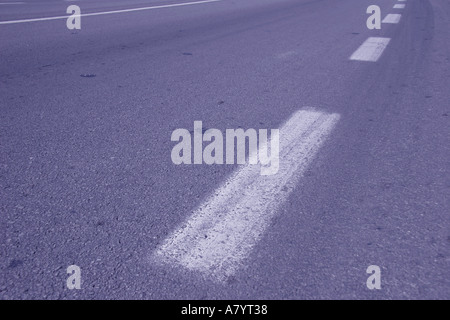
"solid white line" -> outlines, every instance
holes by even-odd
[[[395,24],[399,22],[401,17],[401,14],[388,14],[382,21],[382,23],[391,23]]]
[[[366,61],[375,62],[380,58],[383,52],[389,43],[390,42],[390,38],[373,37],[369,37],[355,52],[351,55],[350,60]]]
[[[310,109],[306,109],[295,112],[291,117],[280,129],[280,167],[277,174],[266,176],[260,175],[260,166],[247,164],[238,170],[217,189],[192,215],[155,250],[152,257],[155,263],[177,264],[219,282],[223,282],[241,267],[244,259],[248,257],[252,249],[262,236],[280,207],[286,200],[321,146],[339,119],[339,114],[327,114]]]
[[[128,9],[111,11],[80,14],[81,17],[94,16],[112,14],[148,10],[164,8],[184,6],[191,5],[202,4],[223,1],[221,0],[203,0],[205,1],[200,1],[183,3],[163,5],[158,6],[146,7]],[[61,16],[49,17],[29,19],[18,20],[6,21],[0,21],[0,25],[3,24],[8,24],[23,23],[30,22],[47,21],[52,20],[67,19],[70,15],[65,16]]]
[[[25,2],[8,2],[4,3],[0,3],[0,5],[14,5],[25,4]]]
[[[396,9],[404,9],[405,8],[405,4],[395,4],[393,8]]]

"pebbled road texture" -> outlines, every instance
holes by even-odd
[[[408,0],[403,11],[392,10],[395,0],[281,0],[226,0],[214,3],[82,18],[82,30],[67,30],[66,20],[0,25],[0,299],[450,299],[450,241],[449,199],[450,3],[445,0]],[[156,265],[149,259],[154,249],[212,193],[238,166],[228,165],[174,165],[169,157],[174,144],[169,138],[175,128],[193,129],[193,121],[202,119],[204,128],[278,128],[292,113],[307,106],[342,116],[339,123],[246,262],[247,266],[221,285],[176,266]],[[183,2],[179,1],[79,1],[72,3],[55,0],[0,6],[0,21],[64,15],[68,4],[79,5],[83,13]],[[369,36],[391,37],[391,42],[377,63],[350,61],[349,57]],[[383,24],[381,30],[367,30],[365,9],[372,4],[380,5],[383,14],[402,13],[400,24]],[[67,267],[73,264],[81,266],[82,290],[66,289]],[[367,266],[378,265],[382,271],[382,290],[367,290]]]

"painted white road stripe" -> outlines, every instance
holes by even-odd
[[[5,3],[0,3],[0,5],[16,5],[25,4],[25,2],[3,2]]]
[[[404,9],[405,8],[405,4],[395,4],[393,8],[396,9]]]
[[[205,0],[203,1],[189,2],[185,3],[171,4],[157,6],[136,8],[119,10],[102,12],[89,13],[81,14],[80,17],[94,16],[112,14],[132,12],[139,11],[156,9],[185,6],[192,5],[202,4],[223,1],[221,0]],[[64,19],[67,19],[70,15],[60,16],[39,18],[29,19],[16,20],[6,21],[0,21],[0,25],[5,24],[11,24],[32,22],[45,21]]]
[[[382,23],[391,23],[395,24],[399,22],[401,17],[401,14],[388,14],[382,21]]]
[[[370,37],[351,55],[350,60],[365,61],[376,62],[381,56],[390,41],[390,38],[374,37]]]
[[[240,268],[252,249],[262,236],[280,207],[287,198],[325,140],[341,117],[337,114],[327,114],[310,109],[305,109],[296,112],[280,129],[280,167],[277,174],[266,176],[260,175],[260,165],[246,165],[239,169],[228,179],[172,234],[155,251],[152,257],[154,262],[180,265],[192,271],[199,272],[205,276],[219,282],[223,282]]]

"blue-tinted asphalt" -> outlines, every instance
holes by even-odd
[[[83,18],[80,31],[67,30],[65,20],[0,25],[0,299],[441,299],[450,299],[449,147],[450,81],[450,3],[445,0],[408,0],[403,11],[392,10],[395,0],[376,0],[383,14],[402,13],[399,25],[383,25],[381,30],[366,29],[367,9],[372,0],[225,0],[214,3]],[[244,265],[226,284],[218,284],[174,266],[157,266],[148,259],[155,248],[238,167],[219,165],[176,166],[172,163],[170,135],[175,128],[193,129],[193,121],[202,120],[205,128],[278,128],[294,111],[306,106],[341,114],[341,120]],[[184,2],[180,1],[30,1],[23,5],[0,5],[0,21],[64,15],[68,4],[78,4],[84,13]],[[370,36],[384,36],[393,39],[377,63],[350,61],[349,56]],[[82,269],[82,289],[66,289],[66,268],[74,263]],[[367,290],[367,266],[378,265],[382,271],[382,290]]]

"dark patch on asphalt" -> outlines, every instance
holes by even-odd
[[[192,56],[194,54],[191,53],[185,52],[181,54],[188,56]]]
[[[10,263],[8,267],[8,269],[12,269],[20,266],[23,265],[23,261],[22,260],[14,259],[10,262]]]
[[[86,78],[92,78],[97,76],[94,74],[82,74],[79,76]]]
[[[105,223],[105,221],[98,221],[96,224],[96,226],[103,226]]]
[[[221,105],[225,103],[225,101],[222,101],[222,100],[218,102],[218,105]]]

